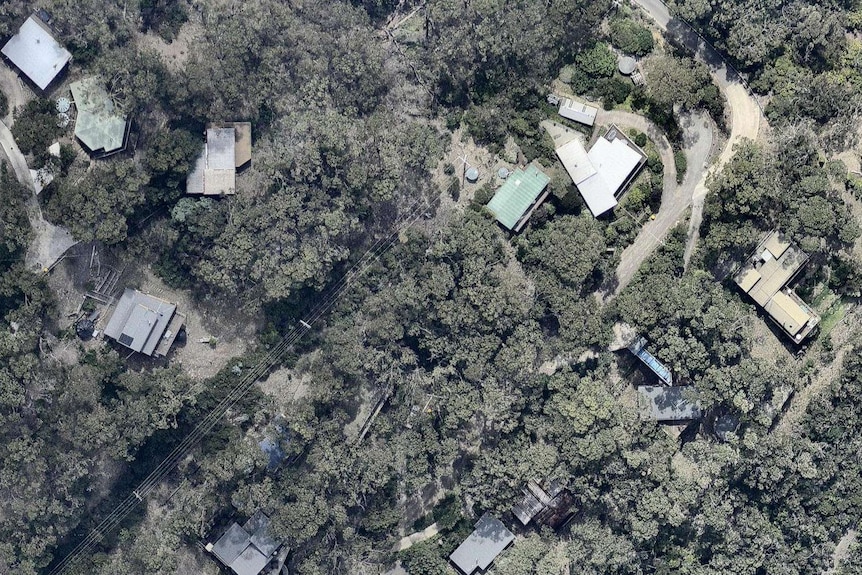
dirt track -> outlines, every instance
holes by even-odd
[[[764,120],[758,103],[748,91],[734,70],[729,67],[715,50],[707,44],[685,23],[671,18],[667,7],[659,0],[634,0],[635,4],[644,10],[664,32],[675,37],[692,51],[696,58],[707,65],[713,78],[725,96],[731,116],[731,133],[724,148],[711,168],[703,172],[689,195],[685,185],[677,194],[686,193],[681,197],[674,196],[673,204],[666,209],[663,197],[662,207],[656,219],[645,226],[633,244],[624,251],[618,268],[615,293],[619,293],[631,280],[639,267],[652,253],[671,229],[678,223],[688,206],[692,206],[692,214],[686,251],[686,262],[695,248],[707,190],[706,183],[708,177],[722,168],[734,154],[734,147],[745,138],[756,139]],[[689,157],[689,168],[695,170],[702,167]]]

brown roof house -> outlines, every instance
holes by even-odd
[[[734,282],[756,302],[782,329],[796,343],[800,343],[814,328],[820,322],[820,317],[787,285],[804,265],[809,257],[794,245],[780,232],[774,231],[763,240],[734,277]]]
[[[127,288],[118,303],[104,331],[105,336],[115,340],[122,345],[134,351],[145,355],[158,357],[166,355],[185,322],[185,315],[178,312],[176,305],[137,290]]]
[[[535,481],[530,480],[522,491],[524,497],[511,508],[512,512],[521,523],[525,526],[532,522],[538,525],[546,525],[555,530],[566,523],[573,514],[571,510],[574,504],[574,498],[570,491],[559,481],[552,481],[544,487]]]
[[[205,148],[187,177],[186,190],[188,194],[219,196],[236,194],[236,172],[251,163],[251,124],[247,122],[224,123],[207,129]]]

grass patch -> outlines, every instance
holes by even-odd
[[[819,339],[827,337],[834,328],[844,317],[852,305],[849,301],[846,301],[842,298],[836,298],[824,313],[821,314],[820,333]],[[830,290],[823,290],[825,292]]]

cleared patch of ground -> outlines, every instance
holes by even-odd
[[[136,34],[136,41],[140,50],[148,49],[156,52],[170,69],[177,71],[182,70],[191,52],[197,45],[201,45],[201,39],[203,35],[203,28],[199,23],[188,21],[181,27],[176,39],[169,43],[159,36],[151,32]]]
[[[840,539],[835,548],[832,556],[833,562],[833,566],[823,574],[825,575],[832,575],[836,573],[841,564],[848,556],[851,545],[856,541],[857,531],[851,529]]]
[[[307,395],[309,391],[309,387],[312,378],[310,373],[304,373],[297,375],[293,369],[286,368],[282,368],[277,370],[259,384],[261,391],[274,398],[277,408],[283,413],[287,412],[291,403]]]

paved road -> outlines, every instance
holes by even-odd
[[[659,0],[633,0],[635,4],[645,10],[663,31],[679,40],[693,52],[696,58],[707,65],[713,78],[726,98],[731,117],[731,132],[727,142],[718,159],[709,170],[702,169],[709,151],[704,155],[706,128],[696,120],[686,131],[686,137],[695,139],[694,144],[685,143],[690,175],[695,174],[699,177],[692,183],[689,177],[670,199],[670,203],[665,207],[664,196],[662,206],[655,220],[647,224],[631,246],[624,250],[617,272],[616,294],[630,282],[637,270],[663,240],[667,234],[679,221],[689,206],[693,207],[686,252],[688,258],[693,251],[697,240],[704,202],[707,194],[706,181],[711,174],[720,170],[733,155],[735,146],[744,138],[755,139],[764,120],[758,103],[749,93],[736,73],[726,65],[720,55],[708,45],[689,27],[681,21],[672,19],[666,6]]]

